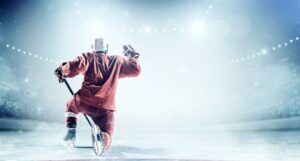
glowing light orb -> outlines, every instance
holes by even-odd
[[[261,52],[261,53],[265,55],[266,53],[267,55],[267,50],[266,49],[262,49]]]
[[[204,34],[206,30],[206,25],[204,21],[196,20],[192,22],[191,21],[189,28],[192,33],[200,34]]]
[[[150,33],[152,30],[152,28],[148,26],[144,28],[144,32],[146,33]]]

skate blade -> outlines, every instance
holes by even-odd
[[[93,148],[94,152],[97,156],[101,156],[103,154],[104,150],[104,148],[101,142],[100,143],[97,141],[96,140],[93,144]]]
[[[75,147],[75,141],[69,140],[71,141],[65,141],[65,145],[69,147]]]
[[[95,130],[97,129],[91,129],[93,130],[92,135],[92,141],[94,153],[98,156],[102,155],[102,154],[104,151],[104,147],[101,136],[96,134],[99,133]]]

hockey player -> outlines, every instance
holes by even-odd
[[[75,141],[76,135],[77,114],[82,113],[89,115],[97,126],[100,128],[104,147],[106,149],[110,146],[112,139],[114,124],[115,98],[115,94],[119,77],[120,78],[127,77],[135,77],[139,75],[141,71],[141,68],[138,62],[139,54],[129,45],[123,45],[125,57],[116,55],[107,55],[108,47],[102,38],[96,38],[92,47],[94,52],[86,52],[76,58],[75,60],[63,63],[55,70],[55,74],[58,78],[60,83],[64,82],[64,78],[72,78],[79,74],[83,74],[84,78],[81,89],[75,93],[74,97],[71,97],[67,103],[65,116],[66,118],[66,125],[68,129],[66,136],[62,139],[66,141]]]

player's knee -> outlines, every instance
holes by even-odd
[[[112,141],[110,140],[112,140],[110,135],[106,132],[103,132],[103,140],[105,148],[106,149],[108,149],[110,146]]]

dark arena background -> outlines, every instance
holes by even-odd
[[[300,160],[300,19],[300,1],[296,0],[171,0],[100,0],[96,1],[80,0],[0,0],[0,160],[188,160],[296,161]],[[100,37],[105,38],[109,45],[108,55],[122,55],[122,45],[130,44],[141,53],[139,60],[142,70],[138,78],[125,78],[119,80],[116,98],[115,127],[112,145],[102,156],[96,156],[91,148],[90,128],[81,114],[79,118],[77,142],[81,148],[70,148],[63,143],[62,138],[66,131],[64,114],[67,102],[71,96],[65,85],[59,83],[53,71],[63,62],[72,60],[84,52],[92,51],[91,45],[94,39]],[[83,75],[67,80],[75,91],[81,87]]]

